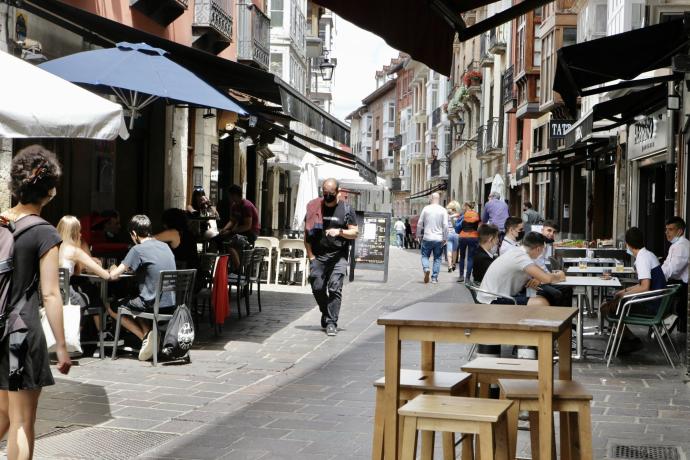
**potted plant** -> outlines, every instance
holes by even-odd
[[[476,70],[470,70],[464,74],[463,79],[464,82],[467,87],[481,84],[482,76],[480,72]]]

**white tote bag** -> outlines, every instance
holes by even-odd
[[[82,349],[80,343],[80,330],[82,313],[80,305],[63,305],[63,322],[66,347],[68,353],[82,353]],[[49,353],[56,351],[56,341],[46,315],[44,307],[40,311],[42,328],[45,336]]]

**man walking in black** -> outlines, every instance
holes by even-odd
[[[314,199],[308,203],[305,219],[305,244],[308,257],[310,261],[310,270],[309,279],[313,294],[319,306],[321,313],[321,326],[325,329],[328,336],[335,336],[337,332],[337,324],[342,298],[342,287],[346,272],[350,240],[357,239],[358,231],[355,213],[346,202],[338,201],[338,184],[336,179],[326,179],[322,185],[323,197]]]

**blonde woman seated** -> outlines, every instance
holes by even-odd
[[[83,248],[83,243],[81,237],[81,226],[79,220],[74,216],[66,215],[58,223],[57,230],[63,240],[59,250],[59,267],[68,269],[70,276],[77,275],[83,271],[87,271],[107,280],[111,278],[109,272],[101,267],[100,263],[89,255]],[[98,307],[103,308],[104,304],[97,287],[85,280],[71,279],[69,297],[71,305],[79,305],[83,308],[90,307]],[[96,327],[100,330],[99,317],[95,316]]]

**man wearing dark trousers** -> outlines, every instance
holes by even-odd
[[[330,178],[324,181],[322,185],[323,197],[314,199],[308,203],[305,219],[305,245],[310,264],[309,279],[313,294],[321,311],[321,326],[325,329],[328,336],[335,336],[337,332],[337,324],[342,298],[342,287],[346,272],[350,240],[357,239],[358,229],[355,213],[347,203],[338,200],[338,180]]]

